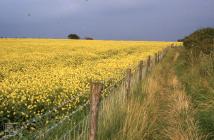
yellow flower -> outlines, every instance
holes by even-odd
[[[159,42],[137,41],[106,41],[92,40],[94,41],[83,40],[43,39],[0,39],[0,96],[0,103],[1,115],[7,115],[8,119],[9,117],[8,113],[13,112],[13,115],[22,115],[18,117],[26,117],[44,114],[46,111],[59,106],[69,99],[74,98],[76,99],[68,105],[63,106],[62,110],[72,109],[76,107],[76,105],[87,100],[89,95],[87,91],[90,89],[89,80],[102,80],[107,85],[113,84],[119,80],[124,76],[123,74],[127,68],[133,68],[137,66],[140,60],[145,60],[148,56],[160,51],[173,43],[175,45],[182,45],[181,43],[171,42]]]

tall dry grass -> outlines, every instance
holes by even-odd
[[[201,140],[206,138],[201,135],[198,129],[198,124],[194,117],[195,111],[192,106],[191,99],[186,94],[183,86],[181,85],[176,76],[175,73],[171,67],[171,64],[176,61],[177,58],[174,59],[174,53],[170,52],[166,59],[163,63],[154,68],[148,77],[144,81],[142,85],[142,92],[135,90],[127,101],[121,103],[121,98],[115,98],[108,103],[106,103],[103,111],[105,115],[101,116],[99,122],[99,128],[98,139],[103,140],[170,140]],[[120,95],[119,93],[116,95]]]
[[[168,97],[170,100],[168,112],[166,112],[167,116],[166,118],[168,121],[168,125],[166,129],[165,128],[166,133],[170,140],[201,140],[204,138],[200,133],[198,128],[198,124],[194,117],[195,115],[195,111],[192,107],[191,101],[189,97],[186,95],[185,91],[181,85],[180,84],[176,77],[173,77],[171,80],[172,92]]]

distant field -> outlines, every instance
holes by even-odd
[[[135,67],[139,61],[156,52],[159,51],[175,42],[154,42],[132,41],[101,41],[95,40],[91,41],[81,40],[34,39],[33,39],[0,39],[0,109],[1,123],[10,121],[23,121],[33,117],[37,117],[51,109],[60,105],[69,99],[74,99],[71,104],[65,106],[62,110],[72,109],[79,104],[86,101],[89,96],[89,82],[92,80],[102,80],[107,86],[121,79],[124,71],[128,68]]]

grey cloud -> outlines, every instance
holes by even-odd
[[[27,36],[30,37],[65,37],[69,33],[77,33],[83,36],[92,36],[99,39],[114,39],[157,40],[174,40],[178,39],[198,28],[210,26],[214,27],[214,12],[213,8],[214,4],[214,0],[18,0],[0,0],[0,36],[17,37]]]

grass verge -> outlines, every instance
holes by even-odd
[[[175,67],[173,67],[177,65],[180,56],[176,49],[171,49],[168,54],[161,63],[156,66],[146,78],[142,83],[142,91],[135,90],[129,98],[128,101],[123,104],[119,104],[119,100],[115,99],[113,102],[106,104],[104,114],[100,117],[99,124],[99,128],[98,139],[113,140],[164,140],[201,140],[205,138],[200,131],[199,127],[199,123],[196,118],[197,111],[195,108],[194,103],[192,103],[192,97],[187,94],[184,86],[179,80],[175,71]]]

